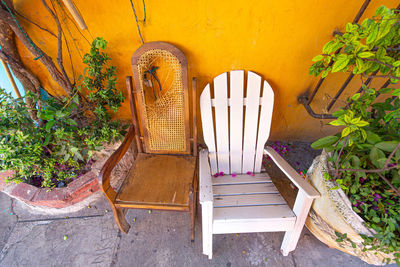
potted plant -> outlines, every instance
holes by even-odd
[[[24,182],[35,186],[51,189],[57,187],[64,187],[91,168],[95,152],[103,149],[103,145],[119,140],[124,135],[124,129],[118,120],[111,120],[110,110],[116,113],[124,99],[121,92],[116,90],[116,67],[106,65],[110,58],[103,51],[108,43],[102,38],[96,38],[93,42],[89,53],[84,56],[83,62],[88,66],[78,80],[78,85],[74,86],[70,94],[59,100],[50,96],[43,91],[40,96],[27,91],[25,98],[30,100],[14,99],[2,89],[0,89],[0,170],[7,170],[13,172],[6,180],[18,183]],[[31,115],[33,110],[26,102],[32,102],[36,103],[34,112],[38,119],[34,120]],[[86,92],[87,98],[83,97]]]
[[[315,202],[314,207],[307,224],[312,232],[320,239],[332,246],[357,256],[370,263],[378,264],[377,259],[389,264],[393,259],[400,265],[400,101],[400,89],[395,89],[400,79],[400,11],[381,6],[373,17],[365,20],[360,24],[347,23],[346,33],[338,33],[323,48],[323,52],[313,59],[314,63],[310,68],[310,74],[325,77],[336,72],[350,72],[364,80],[368,78],[383,78],[390,79],[389,86],[378,89],[372,87],[372,83],[363,83],[362,91],[347,99],[347,104],[332,114],[337,118],[328,124],[340,127],[340,132],[335,135],[323,137],[312,144],[315,149],[324,149],[323,155],[314,162],[308,176],[324,196]]]

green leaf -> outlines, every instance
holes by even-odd
[[[78,150],[77,152],[76,150],[75,155],[79,160],[84,161],[84,159],[80,152]]]
[[[400,66],[400,61],[396,61],[392,64],[395,68],[396,67]]]
[[[354,124],[359,127],[363,127],[369,125],[369,122],[365,121],[360,121]]]
[[[75,125],[76,127],[77,123],[75,120],[74,120],[70,118],[69,117],[66,121],[67,124],[71,125]]]
[[[311,144],[311,147],[314,149],[321,149],[325,147],[327,147],[337,142],[340,139],[336,136],[327,136],[318,140]]]
[[[393,90],[394,91],[390,94],[393,96],[400,96],[400,88]]]
[[[367,142],[370,144],[375,144],[381,141],[381,138],[376,134],[370,131],[367,131]]]
[[[347,136],[352,132],[350,127],[347,127],[343,129],[342,132],[342,138]]]
[[[354,100],[354,101],[358,99],[360,97],[360,93],[357,93],[352,96],[352,100]]]
[[[334,41],[330,41],[324,45],[323,49],[323,53],[324,53],[328,54],[332,52],[331,49],[331,48],[334,44]]]
[[[314,62],[322,60],[324,57],[323,55],[319,55],[315,56],[312,60]]]
[[[343,126],[347,124],[340,119],[339,119],[337,120],[336,120],[329,122],[330,125],[337,126]]]
[[[373,217],[372,219],[375,223],[379,223],[380,221],[381,220],[377,217]]]
[[[381,150],[374,146],[371,150],[369,156],[371,160],[371,162],[375,165],[373,166],[379,167],[380,164],[379,164],[378,160],[385,157],[385,154]]]
[[[47,135],[43,144],[43,146],[47,146],[49,143],[51,136],[52,135]]]
[[[372,30],[368,36],[366,40],[366,43],[369,44],[373,43],[376,40],[378,33],[379,28],[377,24],[375,24],[372,26]]]
[[[369,58],[375,55],[374,53],[370,52],[362,52],[357,55],[357,56],[361,58]]]
[[[70,154],[66,153],[68,154],[65,154],[64,158],[64,162],[68,161],[69,157],[70,159]]]
[[[351,32],[352,30],[352,24],[351,23],[347,23],[346,26],[346,32]]]
[[[340,71],[344,69],[348,64],[350,60],[348,56],[344,54],[340,54],[336,59],[335,63],[333,65],[332,69],[332,73]]]
[[[378,148],[386,152],[392,152],[395,148],[399,142],[400,141],[383,141],[385,142],[380,142],[374,145]]]
[[[49,132],[51,128],[55,123],[55,121],[53,120],[49,121],[48,121],[45,126],[46,131]]]

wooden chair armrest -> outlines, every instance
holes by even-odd
[[[116,192],[112,188],[110,184],[110,176],[113,169],[118,163],[124,155],[129,148],[135,136],[135,131],[133,126],[131,125],[128,130],[122,143],[118,149],[110,156],[103,166],[99,174],[99,180],[102,186],[101,185],[102,190],[110,200],[115,198]]]
[[[199,192],[199,197],[200,203],[211,202],[212,204],[213,200],[213,193],[210,167],[208,157],[208,149],[204,149],[199,152],[199,183],[200,187]]]
[[[292,168],[273,148],[269,147],[268,146],[265,150],[264,148],[264,154],[267,154],[290,180],[292,181],[295,186],[299,188],[299,190],[303,191],[307,198],[316,198],[320,197],[320,193],[309,183],[300,176],[295,169]]]

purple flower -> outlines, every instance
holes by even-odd
[[[377,200],[383,198],[378,194],[376,193],[372,194],[374,195],[374,201],[379,201]]]
[[[380,209],[376,206],[373,206],[372,208],[377,211]]]
[[[232,177],[236,177],[238,175],[236,173],[232,173]]]
[[[219,176],[224,176],[224,172],[219,172]]]
[[[357,202],[357,203],[353,205],[356,207],[358,207],[364,204],[364,202],[360,201],[362,202],[358,201]]]
[[[217,178],[219,175],[219,173],[216,173],[212,176],[215,178]]]
[[[366,179],[361,177],[360,179],[360,183],[364,183]]]

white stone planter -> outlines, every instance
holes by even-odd
[[[379,265],[383,265],[382,261],[386,258],[394,258],[394,255],[389,255],[379,251],[369,251],[363,252],[363,239],[360,234],[372,236],[375,230],[366,227],[362,218],[352,210],[351,203],[344,192],[340,189],[334,190],[329,190],[333,187],[338,185],[334,182],[328,181],[323,176],[331,166],[329,166],[326,153],[322,151],[322,154],[314,159],[313,163],[307,173],[307,177],[318,191],[321,193],[321,197],[315,200],[306,222],[307,228],[322,242],[332,248],[335,248],[349,254],[353,255],[370,264]],[[356,245],[355,249],[350,242],[346,240],[340,243],[336,242],[337,237],[334,231],[344,234],[346,233],[348,238]]]

